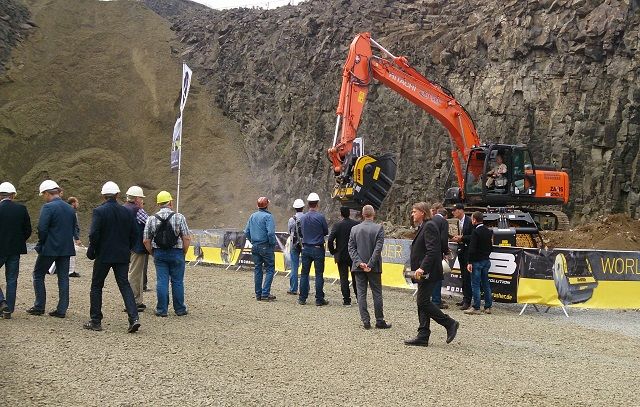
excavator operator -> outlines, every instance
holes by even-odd
[[[487,173],[488,178],[486,182],[487,188],[504,188],[507,184],[507,179],[505,175],[507,172],[507,167],[504,161],[502,154],[498,153],[496,156],[495,161],[493,168],[489,171]]]

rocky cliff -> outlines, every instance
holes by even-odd
[[[640,40],[640,13],[637,0],[530,0],[526,1],[442,0],[352,0],[311,1],[274,10],[235,9],[216,12],[182,0],[142,0],[148,6],[171,21],[173,29],[186,49],[182,55],[195,69],[195,74],[215,93],[215,104],[240,125],[253,173],[282,204],[315,189],[327,196],[333,180],[325,154],[332,140],[341,70],[349,43],[356,33],[369,30],[377,41],[396,54],[405,55],[414,66],[432,80],[451,90],[473,117],[483,142],[527,143],[533,151],[535,161],[566,169],[571,177],[571,201],[567,209],[576,223],[585,217],[612,212],[625,212],[640,218],[639,130],[640,118],[639,56]],[[384,209],[389,220],[404,221],[410,203],[423,198],[439,199],[452,181],[448,136],[440,124],[390,90],[375,84],[369,95],[359,134],[366,138],[366,150],[371,153],[394,152],[399,159],[399,175]]]
[[[27,8],[20,2],[16,0],[3,0],[0,4],[0,75],[5,71],[5,64],[9,61],[12,48],[27,35],[29,31],[33,29],[35,25],[29,18],[30,14]]]

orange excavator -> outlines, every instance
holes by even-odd
[[[374,79],[382,83],[424,110],[442,123],[449,133],[451,142],[451,155],[458,185],[446,191],[444,202],[449,205],[459,202],[475,208],[510,207],[531,215],[538,225],[546,229],[563,229],[568,227],[568,218],[563,212],[553,209],[568,202],[569,190],[569,178],[567,173],[545,166],[536,166],[529,150],[523,145],[495,144],[485,144],[481,142],[472,119],[464,107],[460,105],[449,91],[430,81],[414,69],[403,56],[396,57],[371,38],[370,33],[360,33],[352,41],[344,68],[337,113],[336,127],[332,146],[328,151],[336,181],[333,196],[350,208],[360,208],[367,203],[378,209],[387,195],[396,175],[396,161],[390,153],[378,156],[365,155],[360,140],[356,137],[369,88]],[[373,55],[374,46],[383,56]]]

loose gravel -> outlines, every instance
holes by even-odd
[[[448,312],[462,324],[456,341],[446,345],[444,328],[434,327],[429,348],[407,348],[401,341],[416,334],[417,320],[414,300],[408,291],[385,289],[385,317],[394,327],[389,330],[362,330],[356,307],[342,307],[338,284],[325,286],[330,306],[296,305],[296,297],[284,294],[288,285],[282,273],[276,277],[273,287],[278,301],[269,304],[254,300],[252,273],[200,266],[188,267],[186,281],[188,316],[154,317],[155,292],[144,293],[150,309],[141,315],[142,328],[137,334],[126,334],[127,320],[115,281],[110,275],[105,287],[103,333],[83,330],[81,324],[88,319],[91,262],[79,257],[78,266],[82,278],[71,279],[71,305],[66,319],[30,316],[24,312],[33,302],[31,274],[36,255],[22,257],[17,309],[12,320],[0,320],[1,383],[0,405],[113,406],[149,405],[176,406],[224,405],[426,405],[541,406],[640,405],[638,392],[640,332],[637,312],[571,311],[568,319],[556,308],[546,314],[529,311],[518,317],[519,307],[496,304],[494,315],[468,316],[455,309]],[[47,277],[48,309],[54,308],[57,298],[56,277]],[[151,286],[155,272],[150,266]]]

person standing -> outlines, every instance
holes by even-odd
[[[293,204],[293,207],[295,211],[294,215],[288,220],[288,231],[291,239],[290,250],[291,265],[290,280],[290,287],[286,294],[297,295],[298,289],[298,277],[300,258],[302,247],[302,240],[301,219],[303,215],[304,202],[300,199],[296,199]]]
[[[160,208],[158,212],[147,219],[143,235],[143,243],[148,252],[152,254],[156,270],[156,286],[157,302],[155,315],[159,317],[167,317],[169,300],[169,282],[171,282],[172,299],[174,311],[177,316],[186,316],[188,312],[185,302],[184,288],[185,256],[189,248],[191,240],[190,233],[185,217],[181,214],[173,211],[173,199],[170,193],[166,191],[162,191],[157,194],[156,201]]]
[[[447,220],[447,211],[441,203],[434,203],[431,207],[431,218],[437,226],[440,234],[442,251],[442,258],[445,259],[445,257],[449,255],[450,251],[448,246],[449,230],[449,224]],[[447,309],[448,305],[442,300],[442,280],[439,281],[434,284],[434,290],[432,294],[432,302],[441,309]]]
[[[442,259],[442,243],[441,234],[436,223],[428,218],[430,214],[429,205],[425,202],[420,202],[413,205],[411,214],[414,224],[418,226],[417,233],[411,244],[410,259],[411,270],[414,271],[414,280],[419,285],[416,297],[419,321],[418,333],[415,338],[403,341],[406,345],[415,346],[428,346],[430,334],[430,319],[446,328],[447,335],[446,342],[450,343],[456,337],[459,323],[441,311],[436,305],[431,302],[431,297],[435,284],[443,278]]]
[[[90,320],[82,326],[86,329],[96,331],[102,331],[101,322],[103,318],[102,309],[102,296],[104,283],[110,269],[113,269],[114,276],[125,305],[128,316],[129,325],[128,332],[133,333],[139,330],[140,322],[133,294],[127,277],[130,258],[130,251],[134,246],[136,238],[136,230],[132,213],[116,202],[121,189],[114,182],[108,181],[103,186],[101,192],[104,202],[93,210],[89,236],[89,246],[87,250],[87,258],[94,260],[90,296]]]
[[[252,256],[254,264],[254,279],[255,297],[257,301],[274,301],[277,297],[270,293],[272,283],[275,272],[275,257],[274,253],[276,244],[275,225],[274,217],[268,210],[269,200],[265,197],[260,197],[257,201],[257,206],[258,210],[251,215],[244,230],[246,237],[252,245]]]
[[[350,238],[350,233],[353,227],[360,223],[350,218],[350,209],[346,207],[341,207],[340,212],[343,219],[335,224],[334,224],[328,237],[328,248],[330,253],[334,255],[334,259],[338,268],[341,285],[341,290],[343,298],[343,305],[347,306],[351,306],[351,301],[349,283],[349,273],[352,268],[352,260],[350,256],[349,244]],[[352,273],[352,283],[355,297],[358,298],[357,293],[357,286],[354,273]]]
[[[143,208],[144,204],[144,196],[142,188],[138,186],[131,186],[126,193],[127,202],[123,206],[130,211],[135,220],[135,226],[136,238],[130,256],[130,265],[128,278],[134,297],[138,313],[143,311],[147,308],[143,301],[143,294],[144,276],[148,263],[148,254],[143,242],[143,235],[148,215]]]
[[[28,212],[25,206],[14,202],[16,191],[15,187],[9,182],[2,182],[0,186],[0,268],[4,265],[5,269],[6,289],[6,297],[0,288],[0,313],[3,319],[10,319],[15,307],[19,269],[20,256],[27,253],[26,241],[31,235],[32,229]]]
[[[33,282],[35,294],[35,301],[33,306],[26,311],[32,315],[41,315],[45,313],[46,299],[45,277],[54,262],[57,272],[59,295],[57,308],[49,312],[50,316],[64,318],[69,305],[69,271],[70,257],[75,255],[75,250],[73,238],[77,223],[76,215],[72,207],[60,198],[62,190],[54,180],[45,180],[40,184],[39,191],[46,203],[42,206],[38,223],[38,240],[35,249],[38,254],[34,268],[33,277]]]
[[[387,324],[384,318],[381,276],[382,272],[382,259],[381,254],[384,243],[384,226],[374,223],[375,209],[370,205],[365,205],[362,210],[364,221],[352,227],[348,243],[348,253],[353,261],[352,268],[355,278],[353,284],[357,285],[358,299],[358,306],[364,329],[371,329],[370,317],[367,307],[367,285],[371,288],[373,299],[376,322],[375,327],[379,329],[386,329],[391,328],[391,324]]]
[[[315,279],[315,296],[316,306],[324,306],[328,304],[323,290],[324,282],[323,278],[325,257],[324,237],[328,235],[328,225],[325,216],[319,212],[319,197],[317,193],[311,192],[307,199],[309,210],[301,219],[303,238],[302,263],[300,282],[300,291],[298,304],[305,305],[309,292],[309,277],[311,264],[314,263]]]
[[[77,211],[79,207],[79,200],[75,197],[69,197],[67,202],[74,210],[76,217],[76,226],[74,230],[74,235],[73,237],[74,241],[74,245],[77,247],[81,245],[80,234],[80,230],[78,216]],[[72,277],[76,278],[81,276],[76,270],[76,256],[71,256],[70,259],[69,273],[69,277]]]
[[[481,300],[481,288],[484,293],[484,313],[491,314],[492,300],[492,294],[488,274],[491,264],[490,259],[490,255],[492,251],[493,235],[492,230],[483,225],[483,215],[480,211],[472,213],[472,221],[474,229],[471,235],[468,252],[468,262],[467,269],[471,274],[471,281],[473,297],[472,306],[463,312],[471,315],[480,314]]]
[[[473,229],[471,218],[464,213],[464,206],[461,202],[454,205],[453,215],[459,221],[457,222],[458,234],[452,239],[458,244],[457,257],[461,273],[462,283],[463,300],[457,304],[460,308],[460,310],[465,310],[469,308],[472,300],[471,273],[467,270],[468,258],[468,247]]]

